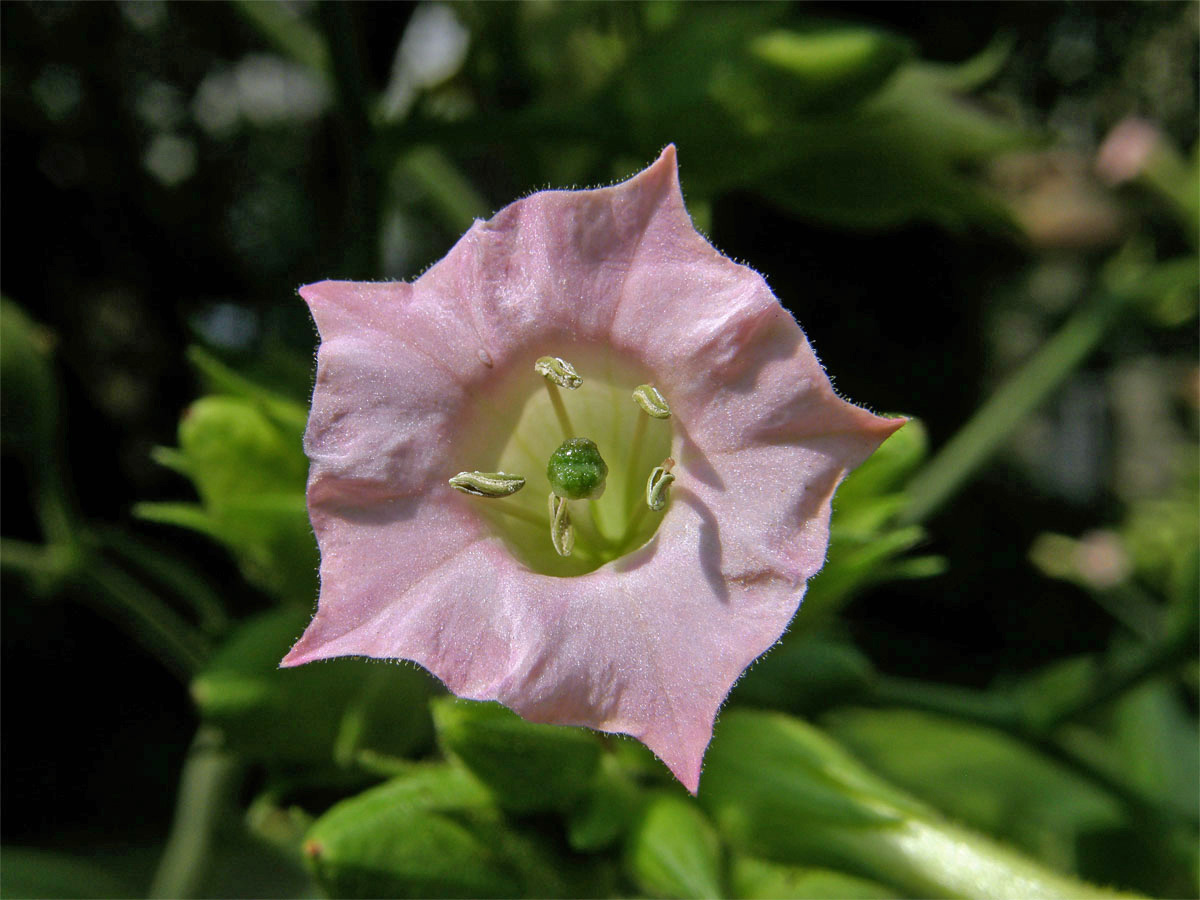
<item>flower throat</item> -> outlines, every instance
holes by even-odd
[[[491,441],[467,442],[466,455],[478,445],[489,459],[455,458],[458,464],[488,463],[486,467],[463,471],[449,480],[450,487],[479,498],[477,507],[519,558],[534,571],[553,576],[583,575],[644,545],[654,535],[667,505],[674,461],[669,458],[672,441],[669,403],[653,386],[634,379],[626,367],[610,359],[589,358],[578,367],[560,357],[541,356],[526,372],[523,405],[508,435]],[[483,428],[504,427],[495,420],[506,403],[480,409]]]

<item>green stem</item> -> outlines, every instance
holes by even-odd
[[[221,816],[231,807],[240,782],[240,767],[234,757],[221,749],[221,733],[210,726],[202,726],[194,739],[182,772],[174,817],[166,846],[149,890],[150,898],[182,898],[198,896],[206,871],[210,851]]]
[[[9,538],[0,538],[0,567],[16,571],[28,577],[54,576],[61,573],[63,558],[56,545],[42,545]]]
[[[62,467],[58,459],[58,453],[56,449],[53,453],[54,458],[41,467],[40,480],[37,486],[35,501],[38,520],[47,544],[66,544],[74,541],[79,530],[74,508],[68,498]]]
[[[934,713],[1010,732],[1020,731],[1021,718],[1018,704],[1006,695],[990,693],[923,681],[880,675],[873,680],[868,699],[871,704],[885,707],[898,706]]]
[[[908,504],[899,517],[902,524],[913,524],[926,520],[959,490],[1000,448],[1015,426],[1047,399],[1099,344],[1126,305],[1126,297],[1105,291],[1079,310],[1019,371],[1009,378],[907,486]]]
[[[0,540],[0,565],[22,573],[46,590],[54,590],[70,582],[80,586],[82,594],[97,610],[113,619],[140,645],[185,683],[196,673],[207,655],[208,644],[184,619],[138,581],[87,548],[76,544],[36,545],[8,538]]]
[[[429,145],[415,147],[398,159],[391,176],[393,183],[414,182],[419,185],[438,219],[452,234],[460,234],[468,230],[476,220],[487,216],[492,209],[468,180],[439,148]]]
[[[221,634],[229,628],[230,620],[217,593],[211,589],[207,583],[188,567],[168,555],[158,552],[139,541],[115,529],[104,529],[99,536],[104,545],[143,570],[150,576],[171,590],[190,605],[199,620],[201,630],[208,634]]]
[[[90,585],[96,590],[89,595],[101,612],[111,615],[136,642],[140,644],[186,684],[199,669],[207,655],[207,643],[174,611],[132,577],[93,554],[81,564],[77,575],[84,586]]]
[[[1110,898],[1134,896],[1102,889],[1062,875],[982,835],[933,817],[909,816],[895,825],[870,828],[821,828],[815,839],[827,838],[832,851],[861,866],[872,876],[901,886],[914,896],[954,898],[971,897],[980,900],[1010,900],[1014,898]]]
[[[1123,662],[1106,668],[1089,691],[1063,704],[1036,724],[1041,733],[1050,733],[1068,722],[1081,718],[1111,702],[1148,679],[1167,673],[1195,656],[1197,651],[1194,629],[1184,628],[1165,641],[1142,647]]]

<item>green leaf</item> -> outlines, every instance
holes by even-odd
[[[297,440],[268,418],[254,402],[240,398],[221,396],[208,396],[195,401],[185,413],[179,427],[180,452],[205,504],[216,506],[259,494],[303,493],[307,472],[307,461]]]
[[[653,896],[668,898],[716,898],[724,896],[721,884],[721,847],[715,831],[693,801],[672,793],[660,793],[647,804],[629,836],[625,848],[625,869],[638,888]]]
[[[52,360],[53,339],[47,330],[39,326],[14,303],[6,298],[0,298],[0,410],[4,425],[2,434],[4,446],[19,453],[35,464],[42,464],[52,451],[59,410],[59,404]]]
[[[746,856],[736,856],[731,863],[730,880],[733,896],[742,900],[890,900],[897,896],[896,889],[875,882],[827,869],[781,865]]]
[[[302,434],[306,426],[308,410],[305,405],[279,393],[240,373],[200,347],[192,346],[187,351],[188,361],[200,372],[210,392],[251,401],[270,419],[286,433],[297,438]],[[288,357],[271,356],[269,352],[263,361],[263,365],[271,365],[273,369],[284,368],[293,361]]]
[[[416,667],[352,659],[341,659],[281,670],[278,663],[308,622],[308,613],[287,607],[252,619],[236,630],[192,683],[191,693],[204,719],[221,727],[229,744],[249,759],[278,763],[351,764],[357,753],[368,750],[402,758],[428,749],[433,733],[426,702],[436,687],[431,677]]]
[[[440,764],[403,776],[337,804],[310,828],[303,848],[311,869],[325,890],[335,897],[515,897],[521,892],[518,879],[477,825],[498,821],[485,788],[464,770]]]
[[[615,753],[607,753],[602,756],[597,773],[587,793],[567,812],[567,837],[572,849],[582,852],[593,852],[610,847],[628,830],[643,801],[637,786]]]
[[[774,30],[755,37],[750,44],[751,54],[756,58],[788,74],[792,78],[785,84],[787,101],[800,110],[848,109],[876,91],[910,54],[909,44],[897,37],[867,28],[848,26],[826,27],[804,31]]]
[[[872,670],[869,660],[851,644],[834,640],[824,635],[799,634],[784,637],[782,642],[758,660],[739,680],[731,697],[731,702],[794,712],[807,712],[823,710],[858,696],[870,682]]]
[[[831,538],[825,566],[810,583],[804,601],[805,615],[792,626],[799,631],[810,630],[826,622],[854,596],[869,586],[891,578],[905,577],[927,577],[944,571],[945,564],[943,558],[930,556],[906,558],[902,555],[919,545],[925,538],[925,530],[919,526],[893,528],[867,536],[842,531],[839,525],[839,514],[835,511],[831,529]]]
[[[999,898],[1019,896],[1060,897],[1109,897],[1114,895],[1064,876],[985,837],[941,820],[933,811],[874,776],[816,729],[783,715],[734,710],[724,715],[710,750],[699,798],[734,849],[782,862],[831,867],[882,882],[917,896]]]
[[[894,807],[907,809],[914,804],[874,777],[817,730],[799,720],[778,714],[734,709],[721,716],[713,742],[708,749],[700,799],[703,805],[742,846],[772,848],[786,857],[791,841],[804,835],[795,825],[797,820],[849,826],[881,825],[898,820]],[[889,799],[888,806],[877,801],[881,796]]]
[[[1102,790],[1011,737],[992,729],[915,711],[859,709],[835,712],[823,720],[829,731],[875,770],[958,820],[1004,838],[1062,869],[1075,869],[1075,843],[1085,832],[1121,821],[1121,806]]]
[[[927,431],[920,419],[910,418],[907,423],[894,433],[861,465],[849,474],[837,489],[836,502],[840,520],[847,520],[853,517],[857,507],[868,505],[900,489],[907,478],[918,468],[928,455],[929,447]]]
[[[433,716],[439,742],[446,751],[455,755],[483,782],[491,788],[502,807],[519,812],[568,809],[589,789],[600,762],[601,746],[596,733],[580,728],[529,723],[499,704],[464,701],[446,697],[432,702]]]
[[[428,765],[337,804],[312,826],[303,847],[310,866],[323,888],[334,897],[541,897],[584,896],[596,890],[611,894],[611,881],[602,866],[561,858],[549,843],[530,832],[513,827],[491,803],[491,793],[467,771],[453,765]]]
[[[1122,770],[1141,792],[1184,814],[1195,815],[1200,795],[1200,743],[1194,716],[1189,714],[1173,684],[1159,679],[1142,685],[1124,695],[1113,708],[1113,720],[1117,748],[1124,764]]]
[[[281,424],[258,399],[213,395],[194,402],[179,425],[179,449],[161,448],[154,453],[157,460],[192,480],[202,500],[202,508],[184,504],[139,504],[134,513],[151,520],[198,530],[224,543],[235,556],[248,581],[282,599],[308,605],[316,594],[317,546],[308,520],[304,492],[308,463],[301,450],[300,433],[293,424]]]

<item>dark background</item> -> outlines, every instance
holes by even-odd
[[[49,329],[55,342],[68,459],[75,496],[87,519],[126,527],[193,560],[240,613],[266,606],[220,548],[199,537],[136,522],[128,510],[139,499],[191,499],[191,487],[148,457],[152,446],[172,444],[179,415],[198,390],[183,351],[231,315],[244,337],[219,349],[236,364],[275,359],[277,383],[303,397],[316,336],[294,289],[322,278],[414,277],[458,236],[436,224],[415,238],[403,271],[380,273],[355,235],[363,225],[352,201],[363,188],[346,151],[354,130],[336,113],[212,135],[192,121],[190,106],[206,75],[251,53],[268,52],[258,31],[226,4],[7,3],[0,8],[3,49],[3,293]],[[711,239],[721,251],[762,271],[805,329],[842,394],[873,409],[918,415],[936,446],[947,440],[987,395],[1004,368],[993,332],[1014,287],[1033,262],[1054,254],[1085,270],[1112,246],[1040,247],[1010,235],[917,222],[876,233],[799,219],[750,192],[732,191],[713,198]],[[186,689],[79,597],[38,598],[6,574],[3,609],[3,842],[44,847],[145,846],[148,860],[167,829],[180,767],[196,724]],[[1115,515],[1119,504],[1105,462],[1111,452],[1103,424],[1091,438],[1100,470],[1067,492],[1031,471],[1028,455],[1001,458],[932,520],[927,551],[946,555],[953,565],[943,577],[888,586],[859,598],[845,616],[856,639],[884,672],[980,687],[1058,657],[1105,647],[1112,626],[1079,589],[1043,578],[1025,560],[1035,535],[1048,530],[1074,534]],[[978,52],[1000,31],[1012,36],[1011,55],[981,101],[1050,132],[1058,146],[1086,156],[1115,122],[1129,110],[1155,115],[1180,147],[1196,141],[1194,6],[1170,3],[817,3],[804,12],[880,25],[909,38],[925,58],[956,63]],[[412,4],[392,3],[315,10],[357,48],[371,88],[382,87]],[[465,172],[493,209],[546,183],[515,151],[479,145],[458,153]],[[1174,34],[1188,49],[1170,96],[1145,87],[1132,63],[1145,44]],[[38,539],[23,464],[7,456],[3,462],[3,529],[6,537]],[[180,134],[195,150],[194,170],[176,185],[153,176],[144,161],[156,135]],[[1088,372],[1102,373],[1117,353],[1195,353],[1195,334],[1139,332],[1089,361]],[[520,109],[533,96],[527,73],[513,64],[480,100],[493,110]],[[688,191],[689,146],[681,145],[681,178]],[[605,183],[614,173],[598,164],[589,181]]]

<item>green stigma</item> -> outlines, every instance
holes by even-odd
[[[552,454],[547,465],[547,477],[555,494],[573,500],[599,498],[603,493],[608,472],[608,466],[602,458],[595,442],[587,438],[572,438],[563,442]]]

